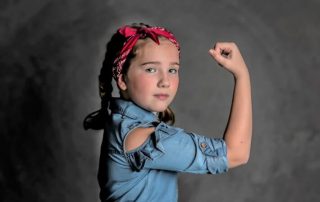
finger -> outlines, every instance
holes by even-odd
[[[227,61],[226,57],[222,55],[221,54],[219,50],[210,49],[209,52],[211,56],[215,59],[220,66],[225,66],[225,65]]]
[[[230,58],[231,56],[231,51],[226,50],[222,50],[221,52],[221,56],[223,56],[225,58]]]
[[[222,55],[228,58],[230,58],[232,54],[233,51],[237,49],[237,47],[235,43],[231,42],[217,42],[215,46],[215,50],[219,50]]]
[[[217,42],[214,46],[215,47],[214,49],[218,48],[222,50],[225,50],[229,51],[235,48],[236,48],[236,44],[232,42]]]

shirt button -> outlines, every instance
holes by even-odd
[[[200,144],[201,148],[205,149],[207,146],[207,144],[206,143],[202,143]]]

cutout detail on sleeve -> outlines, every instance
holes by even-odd
[[[149,137],[144,144],[143,144],[136,149],[132,151],[125,153],[127,159],[131,167],[134,171],[140,171],[144,167],[146,160],[154,160],[161,156],[165,153],[165,150],[161,142],[165,139],[171,135],[173,135],[178,132],[178,130],[163,123],[159,123],[155,129],[155,130]]]

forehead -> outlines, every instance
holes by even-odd
[[[160,58],[166,58],[170,60],[174,60],[178,61],[179,59],[179,51],[175,44],[174,44],[166,38],[160,37],[159,40],[160,44],[158,44],[151,39],[150,38],[142,39],[138,40],[135,47],[135,52],[136,58],[142,58],[146,59],[151,58],[149,59]]]

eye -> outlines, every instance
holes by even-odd
[[[177,74],[178,73],[178,69],[176,68],[171,68],[170,67],[169,72],[173,74]]]
[[[157,72],[156,71],[156,69],[151,67],[147,68],[146,67],[145,71],[151,73]]]

